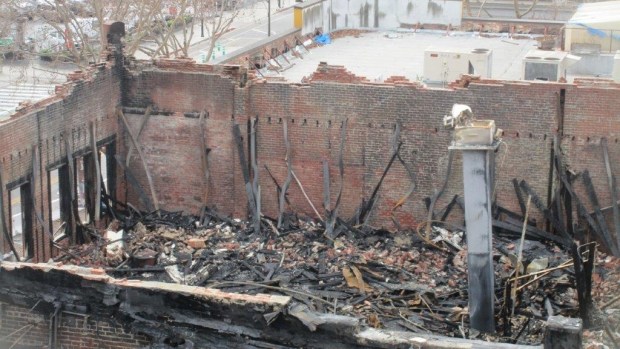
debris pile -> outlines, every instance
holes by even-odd
[[[550,315],[577,316],[579,308],[571,255],[550,241],[542,242],[525,237],[520,263],[518,263],[520,240],[498,236],[494,240],[497,333],[493,335],[479,333],[468,327],[467,255],[464,233],[442,222],[431,226],[429,235],[407,230],[396,232],[367,228],[350,230],[334,239],[328,239],[323,225],[310,220],[288,217],[287,229],[276,229],[276,221],[262,216],[260,233],[255,232],[253,222],[223,217],[214,211],[206,209],[203,218],[160,211],[147,214],[130,216],[110,224],[104,238],[75,248],[57,259],[72,264],[104,267],[109,274],[133,279],[152,280],[224,289],[230,292],[250,293],[276,293],[290,296],[314,311],[354,316],[363,319],[372,327],[419,332],[514,343],[533,344],[541,342],[546,318]],[[518,264],[519,271],[516,284],[513,276]]]

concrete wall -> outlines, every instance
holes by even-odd
[[[347,1],[337,0],[327,0],[323,3],[324,15],[323,23],[326,29],[336,30],[346,28],[376,28],[389,29],[414,26],[418,24],[433,24],[458,26],[461,22],[462,5],[461,1],[407,0],[388,1],[374,0],[351,0]]]

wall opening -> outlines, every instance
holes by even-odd
[[[115,142],[112,142],[100,148],[100,164],[102,179],[102,195],[106,196],[114,200],[116,199],[116,165],[115,158],[116,149]],[[104,205],[113,204],[103,197],[102,200]]]
[[[26,261],[34,256],[34,247],[32,213],[33,205],[30,188],[30,183],[27,182],[14,188],[9,191],[9,210],[11,238],[16,250],[20,255],[21,261]]]
[[[71,192],[68,166],[64,165],[60,167],[49,171],[48,174],[49,206],[50,227],[54,235],[53,238],[54,242],[58,242],[69,236],[72,228],[71,215]]]
[[[86,165],[88,160],[86,155],[83,157],[76,157],[74,170],[75,172],[74,176],[75,180],[75,187],[74,189],[77,196],[77,209],[79,217],[79,221],[84,224],[86,224],[90,222],[89,212],[87,208],[87,203],[90,196],[87,189],[88,185],[86,178],[88,170]]]

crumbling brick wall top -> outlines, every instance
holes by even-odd
[[[70,95],[76,86],[87,83],[91,83],[97,80],[96,78],[99,73],[113,67],[115,62],[109,61],[88,66],[83,70],[78,70],[68,74],[66,82],[55,86],[54,94],[50,95],[49,97],[38,101],[34,103],[26,102],[21,103],[14,114],[7,120],[0,121],[0,124],[5,123],[11,120],[31,113],[46,107],[52,104],[60,101]]]
[[[245,74],[247,74],[247,69],[237,65],[224,65],[200,64],[190,58],[161,58],[152,61],[140,60],[133,60],[126,66],[132,71],[138,72],[143,70],[154,69],[165,71],[171,71],[187,73],[198,73],[215,74],[228,77],[235,79],[242,77]]]
[[[350,83],[360,83],[369,82],[368,78],[357,76],[349,71],[343,66],[339,65],[330,65],[325,62],[321,62],[316,70],[307,80],[301,82],[311,82],[322,81],[327,82]]]

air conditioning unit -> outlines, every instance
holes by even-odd
[[[557,81],[563,78],[566,79],[566,68],[578,62],[581,58],[562,51],[530,50],[523,60],[523,72],[522,76],[523,80]]]
[[[490,78],[492,73],[492,50],[484,48],[470,49],[441,49],[429,48],[425,50],[424,69],[424,81],[431,84],[452,82],[459,79],[463,74],[476,75],[485,78]]]

